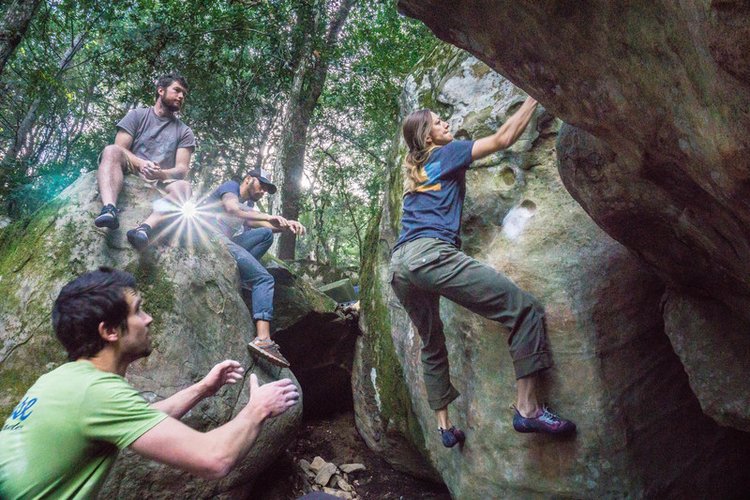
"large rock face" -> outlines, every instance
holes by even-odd
[[[139,256],[125,241],[123,232],[145,218],[155,192],[144,188],[135,178],[128,177],[119,203],[126,209],[121,215],[121,230],[109,232],[96,229],[91,222],[99,210],[95,174],[86,174],[26,224],[9,226],[0,235],[0,412],[4,418],[38,376],[64,361],[64,353],[53,336],[50,318],[51,305],[63,285],[77,275],[103,265],[129,270],[137,277],[146,310],[154,316],[151,332],[154,350],[150,357],[131,365],[127,378],[151,400],[166,397],[202,378],[215,363],[231,357],[252,368],[262,382],[294,375],[288,370],[274,368],[261,361],[251,364],[245,345],[254,335],[250,313],[239,291],[239,277],[233,259],[223,246],[208,240],[192,246],[169,244],[151,248]],[[129,452],[122,453],[108,482],[103,497],[120,498],[190,498],[224,496],[245,498],[251,491],[249,483],[293,438],[303,412],[301,404],[277,418],[267,421],[250,454],[238,469],[221,481],[208,481],[144,460]],[[278,280],[275,329],[312,335],[303,325],[310,320],[319,328],[332,315],[335,303],[283,269],[272,269]],[[224,388],[216,397],[201,402],[182,420],[196,429],[207,430],[228,421],[247,401],[247,385]],[[318,366],[326,364],[327,356],[313,356]]]
[[[533,293],[544,305],[555,367],[543,377],[543,399],[580,425],[577,437],[562,440],[513,432],[508,405],[515,401],[515,382],[504,329],[444,299],[441,304],[454,383],[462,394],[450,407],[453,422],[468,431],[464,449],[445,449],[440,442],[435,417],[427,404],[419,358],[420,340],[387,283],[389,254],[398,234],[401,205],[403,143],[397,143],[388,191],[379,227],[370,236],[371,256],[362,270],[362,322],[364,333],[354,362],[355,408],[358,428],[369,444],[398,466],[427,475],[438,473],[456,498],[690,496],[701,490],[720,496],[750,489],[742,456],[750,451],[750,435],[718,426],[703,413],[665,333],[660,300],[666,290],[661,280],[621,245],[605,234],[566,191],[557,170],[555,143],[560,122],[541,108],[519,142],[510,149],[477,162],[468,174],[463,226],[464,251],[504,272],[521,287]],[[479,138],[496,129],[520,104],[526,95],[478,60],[452,48],[440,48],[426,60],[407,81],[403,99],[403,115],[420,107],[430,107],[447,120],[458,138]],[[685,312],[676,306],[674,316]],[[704,324],[714,317],[706,313]]]
[[[571,125],[560,135],[560,170],[567,189],[602,228],[648,263],[670,291],[664,297],[666,330],[676,349],[705,412],[721,424],[750,431],[750,392],[747,381],[750,347],[750,162],[750,7],[744,0],[597,2],[589,0],[545,2],[476,0],[455,2],[399,0],[400,10],[423,21],[441,38],[467,50],[537,98],[556,115]],[[717,354],[692,347],[704,344],[716,347]]]

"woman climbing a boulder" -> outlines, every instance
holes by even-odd
[[[509,147],[518,139],[532,118],[538,102],[530,97],[494,134],[474,141],[454,140],[447,123],[426,108],[412,113],[403,122],[403,135],[409,150],[405,164],[402,228],[391,257],[391,286],[422,339],[421,357],[429,406],[435,411],[443,444],[448,448],[464,441],[466,434],[451,423],[447,405],[460,395],[450,381],[448,356],[439,309],[439,300],[442,296],[476,313],[505,325],[510,331],[509,345],[517,382],[517,397],[514,407],[513,426],[516,431],[567,434],[575,431],[575,423],[560,417],[538,402],[537,396],[538,374],[552,366],[545,329],[543,309],[534,297],[520,289],[501,273],[461,252],[460,225],[465,192],[465,174],[472,162]]]

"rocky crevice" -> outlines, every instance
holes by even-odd
[[[305,398],[303,418],[319,418],[351,410],[353,406],[351,379],[355,343],[360,332],[356,320],[336,313],[317,314],[311,313],[293,325],[274,333],[274,338],[291,365]]]

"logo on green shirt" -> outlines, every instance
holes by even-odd
[[[1,430],[15,430],[20,428],[22,422],[26,420],[32,414],[32,407],[37,403],[37,397],[32,398],[26,397],[14,408],[9,420],[17,422],[13,423],[6,423]]]

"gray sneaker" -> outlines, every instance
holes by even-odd
[[[256,337],[253,341],[248,344],[248,349],[251,354],[260,356],[273,364],[285,368],[289,368],[290,364],[280,352],[279,347],[276,343],[269,339],[261,339]]]

